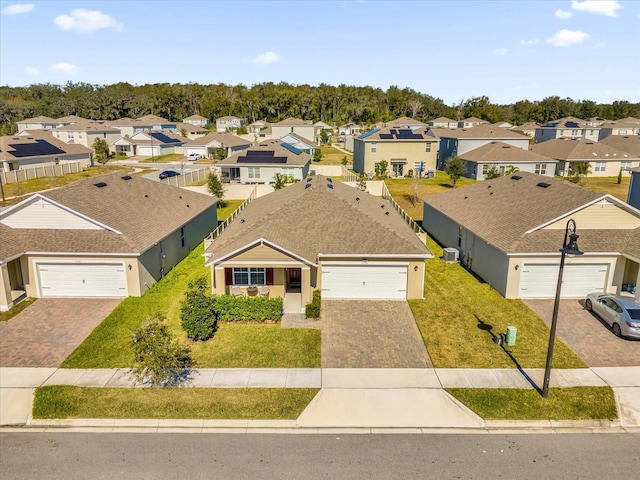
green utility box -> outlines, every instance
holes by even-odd
[[[516,342],[516,338],[517,328],[514,326],[509,326],[507,327],[506,336],[506,340],[507,346],[515,346]]]

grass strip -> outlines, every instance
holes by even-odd
[[[165,389],[145,388],[99,388],[64,386],[45,386],[36,389],[33,408],[33,417],[42,419],[89,418],[143,418],[166,419],[296,419],[317,393],[319,389],[267,388],[169,388]]]
[[[26,299],[17,304],[7,311],[3,312],[0,312],[0,322],[7,321],[14,317],[36,301],[38,298],[26,298]]]
[[[534,389],[493,389],[489,388],[479,389],[454,388],[445,390],[481,417],[485,419],[524,420],[577,420],[600,419],[614,419],[618,417],[613,391],[610,387],[573,387],[569,388],[550,388],[548,397],[544,398]]]

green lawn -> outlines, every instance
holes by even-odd
[[[423,205],[420,199],[423,197],[450,190],[454,186],[446,173],[442,171],[436,171],[436,177],[429,179],[424,178],[415,180],[410,178],[386,179],[385,183],[389,191],[398,204],[417,222],[421,222],[423,213]],[[456,184],[456,188],[475,183],[478,181],[467,178],[460,178]],[[417,182],[417,193],[418,201],[414,203],[412,202],[414,183]]]
[[[296,419],[317,393],[319,389],[231,388],[169,388],[165,389],[145,388],[95,388],[64,386],[47,386],[36,389],[33,408],[33,417],[42,419],[89,418],[136,418],[171,419]]]
[[[231,200],[223,199],[224,207],[217,209],[217,215],[218,221],[222,221],[226,220],[228,216],[240,206],[245,200],[241,199],[229,199]]]
[[[4,321],[8,321],[10,319],[14,317],[36,301],[36,298],[27,298],[16,305],[7,311],[3,312],[0,312],[0,322]]]
[[[162,163],[171,162],[184,159],[186,164],[186,160],[183,154],[173,154],[167,154],[158,156],[150,157],[144,160],[139,161],[138,163]]]
[[[615,400],[612,389],[608,387],[575,387],[571,388],[551,388],[547,399],[543,398],[535,389],[469,389],[459,388],[446,390],[453,396],[481,417],[485,419],[530,420],[557,420],[614,419],[618,418]]]
[[[584,179],[583,187],[585,188],[603,193],[608,193],[617,198],[626,202],[627,199],[630,181],[630,174],[627,173],[622,175],[622,180],[621,184],[617,184],[617,177],[588,177]]]
[[[408,301],[435,368],[516,368],[515,363],[502,349],[494,343],[487,328],[491,327],[494,334],[506,332],[506,327],[512,325],[517,328],[517,344],[510,349],[515,360],[524,368],[541,368],[545,366],[549,330],[542,320],[520,300],[507,300],[487,284],[480,281],[457,263],[445,264],[441,258],[442,248],[430,239],[428,245],[435,257],[426,261],[425,299]],[[583,368],[587,366],[558,338],[555,346],[553,366],[557,368]]]
[[[131,347],[131,335],[148,316],[157,310],[166,314],[170,331],[183,341],[187,342],[186,335],[181,327],[179,317],[181,301],[190,281],[203,275],[210,276],[210,270],[204,267],[203,248],[202,244],[141,297],[128,297],[108,316],[62,364],[62,368],[123,368],[133,365],[133,353]],[[223,325],[214,338],[206,342],[192,343],[191,348],[198,367],[204,368],[213,367],[303,367],[314,368],[320,366],[320,331],[311,329],[283,329],[277,324]]]
[[[313,165],[342,165],[342,159],[346,156],[349,163],[351,163],[353,158],[353,154],[345,153],[331,146],[321,146],[319,147],[323,154],[323,159],[319,162],[313,162],[311,168],[313,168]]]

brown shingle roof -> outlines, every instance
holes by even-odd
[[[515,175],[502,177],[427,197],[423,201],[494,246],[506,252],[516,252],[526,247],[525,232],[547,223],[600,198],[604,194],[584,189],[569,182],[525,172],[519,172]],[[546,189],[539,186],[540,181],[550,185]],[[429,219],[425,218],[423,222],[428,231]],[[539,233],[541,237],[555,233]],[[513,176],[519,176],[521,180],[515,180]],[[536,251],[533,247],[524,251]]]
[[[193,115],[192,115],[185,118],[182,120],[208,120],[207,118],[197,114]]]
[[[4,160],[19,160],[39,158],[49,158],[57,155],[53,154],[21,156],[16,156],[16,146],[23,145],[41,145],[48,144],[63,152],[58,155],[74,155],[86,154],[87,158],[91,153],[91,149],[79,144],[70,143],[68,144],[51,136],[51,132],[35,131],[29,131],[29,135],[13,136],[4,136],[0,137],[0,157]]]
[[[185,144],[185,146],[205,146],[214,141],[216,141],[227,147],[232,147],[250,145],[250,142],[230,133],[220,132],[213,132],[202,137],[197,138]]]
[[[209,132],[209,130],[200,126],[191,124],[192,123],[186,123],[180,122],[178,123],[177,124],[177,129],[178,133],[182,132],[183,129],[187,131],[189,133],[205,133]]]
[[[411,126],[426,126],[426,124],[410,117],[404,116],[391,121],[387,122],[387,126],[394,126],[398,127]]]
[[[341,255],[357,254],[368,255],[401,255],[423,257],[431,255],[427,248],[385,200],[340,183],[319,175],[308,182],[301,182],[254,200],[246,208],[215,241],[204,253],[213,255],[213,262],[256,241],[263,239],[315,264],[319,253]],[[327,187],[331,184],[333,189]]]
[[[599,143],[606,145],[627,153],[631,156],[640,158],[640,135],[629,136],[611,135],[599,141]]]
[[[302,152],[299,156],[290,150],[282,146],[283,141],[274,139],[272,140],[267,140],[257,145],[241,151],[219,162],[217,165],[222,166],[235,165],[239,163],[239,159],[243,159],[251,155],[251,152],[264,151],[273,151],[275,157],[286,157],[286,163],[280,163],[276,164],[281,166],[286,165],[303,166],[310,162],[311,157],[308,153]],[[243,166],[253,166],[255,165],[270,166],[274,164],[265,163],[262,161],[258,164],[248,163],[244,160],[240,160]]]
[[[44,116],[38,116],[22,120],[16,123],[44,123],[53,124],[57,123],[57,120],[50,117]]]
[[[291,132],[284,135],[283,136],[282,138],[286,136],[290,136],[302,143],[313,148],[315,147],[315,143],[312,141],[292,132]]]
[[[423,141],[427,140],[434,141],[437,139],[433,136],[426,133],[431,127],[425,127],[413,129],[389,125],[369,134],[368,132],[359,138],[365,141],[390,141],[394,142],[415,141]],[[440,129],[445,130],[449,131],[449,129]]]
[[[529,137],[517,133],[511,130],[484,123],[474,127],[458,129],[439,129],[444,131],[438,136],[452,138],[487,139],[494,139],[499,140],[505,138],[515,138],[528,139]]]
[[[460,159],[476,162],[535,162],[556,163],[557,161],[549,157],[527,150],[510,145],[503,142],[498,142],[494,141],[460,155]]]
[[[273,125],[280,126],[294,126],[309,125],[313,125],[313,123],[312,122],[308,120],[304,120],[290,117],[282,121],[273,124]]]
[[[57,127],[52,130],[57,131],[72,131],[95,132],[106,132],[119,133],[120,131],[115,128],[105,124],[93,121],[81,119],[76,122]]]
[[[531,150],[537,153],[551,157],[559,160],[578,161],[604,161],[627,160],[638,159],[625,152],[610,146],[605,143],[592,141],[581,137],[582,138],[558,138],[532,145]]]

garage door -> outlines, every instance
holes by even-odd
[[[591,292],[604,291],[608,275],[609,264],[565,264],[561,294],[562,298],[580,298]],[[555,298],[559,269],[559,264],[523,264],[519,292],[521,298]]]
[[[354,266],[340,265],[324,265],[322,271],[322,299],[390,299],[405,300],[407,295],[407,266],[385,266],[363,265]]]
[[[42,297],[127,297],[127,286],[125,269],[123,264],[107,263],[37,263],[37,269]]]

